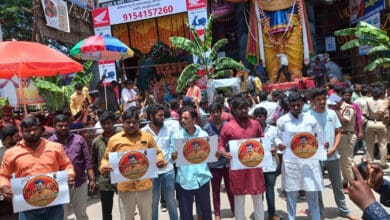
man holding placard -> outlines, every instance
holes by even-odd
[[[0,169],[0,193],[6,197],[11,199],[12,195],[10,180],[14,172],[17,179],[18,178],[39,175],[44,175],[48,173],[56,172],[62,170],[66,170],[68,175],[68,183],[73,185],[75,173],[71,162],[65,153],[61,145],[42,138],[43,127],[39,119],[33,116],[27,116],[22,121],[20,125],[22,133],[23,140],[14,147],[6,151]],[[62,204],[49,207],[44,207],[33,210],[19,212],[19,219],[27,219],[32,220],[37,219],[64,220],[64,208]],[[38,189],[41,186],[38,186],[41,182],[38,180],[37,185]]]
[[[288,106],[290,112],[277,120],[277,135],[275,139],[275,144],[284,152],[282,168],[282,186],[285,190],[287,195],[287,203],[288,219],[291,220],[295,219],[297,198],[299,189],[306,191],[306,195],[311,217],[312,220],[320,220],[320,213],[318,201],[318,195],[323,189],[323,181],[319,158],[310,158],[315,156],[310,149],[309,154],[307,151],[298,153],[293,149],[302,147],[302,136],[306,136],[304,141],[305,145],[309,144],[318,150],[318,142],[316,138],[317,133],[321,132],[321,127],[315,118],[311,115],[302,113],[303,103],[301,95],[292,92],[288,97]]]
[[[162,105],[159,104],[155,105],[151,105],[147,110],[147,115],[149,122],[142,130],[152,135],[157,144],[160,148],[164,156],[164,160],[168,163],[166,166],[159,169],[158,172],[158,177],[153,179],[153,190],[152,213],[152,220],[158,220],[158,207],[160,196],[160,189],[167,205],[169,215],[171,220],[178,220],[178,216],[176,203],[175,196],[175,173],[173,163],[171,156],[174,150],[170,144],[170,139],[173,135],[177,131],[176,126],[173,126],[164,122],[166,108]],[[169,122],[174,123],[174,120]]]
[[[115,170],[109,163],[109,154],[113,152],[121,152],[152,149],[155,149],[157,158],[156,163],[157,167],[164,167],[166,164],[162,153],[152,136],[146,132],[139,129],[139,113],[136,107],[132,106],[122,114],[123,126],[123,131],[116,134],[109,139],[106,150],[100,165],[99,169],[101,173],[108,173]],[[119,202],[119,207],[121,218],[123,220],[133,219],[136,207],[137,206],[142,220],[152,220],[152,179],[148,178],[147,179],[133,180],[129,179],[129,181],[123,182],[119,182],[117,186]],[[111,173],[112,178],[113,173]]]
[[[197,163],[178,167],[177,170],[176,182],[178,183],[178,189],[177,189],[179,200],[179,205],[180,215],[183,220],[193,219],[193,213],[192,215],[194,196],[197,205],[200,209],[203,220],[212,220],[210,197],[210,188],[209,183],[212,176],[209,170],[207,163]],[[176,133],[172,137],[170,142],[173,149],[176,139],[191,139],[201,137],[208,137],[207,133],[199,127],[195,125],[198,119],[198,115],[195,109],[189,106],[179,109],[180,124],[182,128]],[[178,155],[178,151],[172,152],[172,159],[176,160]]]
[[[233,170],[229,170],[229,183],[231,191],[234,196],[235,218],[238,220],[245,220],[245,195],[251,195],[253,202],[255,220],[264,219],[264,210],[262,200],[262,195],[265,190],[263,173],[262,168],[251,168],[253,169]],[[234,117],[234,119],[225,124],[222,128],[219,139],[218,144],[219,153],[224,157],[230,160],[232,159],[232,155],[229,151],[229,141],[262,137],[263,133],[262,129],[258,121],[249,118],[248,113],[248,109],[250,105],[249,101],[243,97],[235,97],[231,103]]]
[[[346,218],[352,219],[356,219],[356,217],[352,216],[346,204],[345,196],[343,192],[341,176],[340,169],[340,156],[338,150],[340,143],[342,134],[341,133],[341,124],[339,120],[335,111],[330,109],[326,108],[327,100],[327,93],[326,89],[320,88],[314,88],[311,92],[311,102],[315,108],[307,112],[314,117],[319,123],[324,132],[325,136],[325,147],[327,150],[327,160],[321,161],[322,167],[326,167],[328,171],[329,177],[331,183],[335,201],[339,210],[339,215]],[[324,206],[321,192],[319,194],[319,199],[320,211],[321,217],[324,217]],[[328,102],[328,104],[335,105],[336,103]]]

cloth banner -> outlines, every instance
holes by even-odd
[[[325,142],[325,132],[320,132],[313,134],[306,132],[282,132],[282,138],[283,142],[286,146],[286,149],[284,153],[284,159],[296,160],[313,159],[326,160],[327,158],[326,150],[324,146]]]
[[[115,152],[109,153],[109,163],[114,169],[110,174],[111,179],[111,183],[125,182],[126,181],[153,178],[157,177],[158,171],[156,164],[156,150],[152,148],[152,149],[143,150],[139,150],[119,152]]]
[[[214,92],[216,88],[225,87],[231,87],[233,90],[233,95],[240,93],[240,79],[236,77],[232,77],[234,78],[222,79],[212,79],[207,81],[207,89],[208,99],[209,103],[212,103],[213,102]]]
[[[180,166],[196,164],[204,163],[209,162],[215,162],[219,159],[215,156],[217,151],[218,137],[217,135],[213,135],[215,136],[192,138],[176,139],[174,144],[175,148],[178,153],[177,155],[176,166]]]
[[[271,140],[268,138],[252,138],[254,139],[249,139],[233,140],[229,141],[230,152],[232,156],[231,165],[231,170],[235,170],[250,169],[262,167],[272,167],[273,164],[271,150]]]
[[[42,5],[44,12],[47,24],[47,26],[69,33],[70,31],[69,19],[68,14],[67,4],[65,1],[61,0],[42,0]]]
[[[36,209],[69,203],[70,200],[69,197],[68,176],[66,171],[57,171],[59,172],[50,173],[39,175],[26,177],[16,178],[11,178],[11,186],[13,194],[13,208],[15,213],[23,211]]]

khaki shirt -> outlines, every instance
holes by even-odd
[[[132,136],[127,136],[125,132],[121,131],[113,136],[109,139],[105,153],[101,161],[99,169],[102,174],[102,168],[110,164],[108,159],[110,152],[120,152],[132,150],[139,150],[151,148],[155,148],[157,156],[156,161],[164,161],[163,155],[160,149],[157,145],[152,135],[144,131],[140,131],[136,134]],[[137,180],[117,183],[117,187],[118,191],[125,192],[144,191],[152,188],[152,179],[143,179],[141,180]]]
[[[376,120],[374,119],[380,120],[384,120],[384,118],[388,118],[389,117],[388,102],[387,100],[381,99],[373,100],[375,99],[369,99],[364,109],[363,110],[363,115],[368,118],[366,119],[372,120]]]
[[[352,105],[349,104],[345,102],[343,102],[343,103],[340,108],[341,108],[340,111],[342,116],[346,121],[347,119],[347,123],[342,126],[342,131],[345,132],[354,132],[356,119],[356,113]]]

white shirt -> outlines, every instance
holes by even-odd
[[[254,110],[259,107],[262,107],[266,109],[267,113],[267,118],[266,120],[267,124],[271,124],[273,121],[272,122],[272,117],[276,110],[278,106],[278,103],[266,100],[264,101],[263,101],[258,104],[254,105],[255,106],[251,108],[248,113],[249,115],[253,116]]]
[[[286,55],[281,53],[276,55],[278,58],[279,56],[280,61],[280,65],[283,66],[288,66],[288,59]]]
[[[153,137],[164,156],[164,160],[167,161],[167,165],[164,167],[158,169],[158,174],[162,174],[170,171],[174,169],[173,162],[171,158],[171,154],[176,150],[172,148],[171,147],[170,142],[171,136],[179,131],[177,129],[179,125],[176,126],[171,123],[175,123],[176,122],[172,120],[169,121],[164,121],[164,124],[159,131],[157,135],[149,126],[149,124],[142,128],[141,130],[145,131],[153,136]],[[179,121],[176,121],[177,125]]]
[[[339,120],[335,111],[330,109],[326,109],[323,113],[317,113],[312,109],[307,113],[313,116],[319,123],[325,134],[325,139],[329,144],[329,148],[332,148],[335,140],[335,131],[337,128],[341,128],[342,126]],[[334,153],[334,154],[327,158],[328,161],[333,160],[341,158],[340,157],[338,150]]]
[[[277,134],[277,131],[276,126],[272,126],[267,124],[266,128],[265,126],[264,137],[268,137],[271,141],[271,145],[275,145],[274,142],[274,140]],[[277,170],[277,166],[276,159],[273,155],[272,157],[272,166],[268,167],[263,167],[263,172],[275,172]]]
[[[282,184],[283,188],[287,191],[296,191],[300,190],[309,191],[323,191],[323,179],[320,164],[318,159],[303,159],[287,160],[283,157],[282,170]],[[277,122],[277,135],[275,139],[275,145],[284,144],[288,147],[287,144],[283,143],[282,134],[285,132],[289,132],[293,133],[300,132],[308,132],[313,134],[321,131],[320,125],[314,117],[309,114],[305,113],[301,113],[297,119],[290,113],[288,113],[279,118]]]
[[[121,92],[122,102],[123,100],[123,105],[124,109],[122,110],[126,111],[129,107],[134,106],[136,106],[136,101],[135,101],[128,103],[128,100],[130,100],[136,97],[137,95],[137,94],[134,89],[128,90],[130,89],[124,88],[123,88]]]

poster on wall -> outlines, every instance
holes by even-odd
[[[42,5],[46,20],[46,25],[53,28],[69,33],[70,31],[69,19],[68,14],[67,4],[65,1],[61,0],[42,0]]]
[[[331,52],[336,51],[336,40],[334,36],[329,36],[331,37],[325,37],[325,42],[326,52]]]
[[[385,8],[385,0],[374,0],[376,1],[368,0],[349,0],[350,12],[350,23],[353,24],[358,22],[359,21],[363,20],[372,15],[379,12]]]
[[[95,7],[95,5],[94,0],[69,0],[69,1],[82,8],[87,9],[94,9]]]
[[[8,99],[10,106],[15,107],[19,105],[26,104],[39,104],[44,103],[43,97],[39,95],[39,91],[37,87],[36,88],[30,78],[26,78],[22,80],[23,91],[18,77],[16,75],[9,79],[0,79],[0,97]]]
[[[104,75],[104,79],[103,83],[109,83],[115,80],[115,81],[117,80],[116,71],[115,61],[99,61],[99,70],[100,78],[101,80]]]
[[[11,186],[13,194],[13,207],[15,213],[27,210],[31,210],[63,204],[69,203],[69,189],[67,179],[68,178],[67,171],[60,171],[58,172],[45,174],[41,175],[17,178],[11,178]]]

